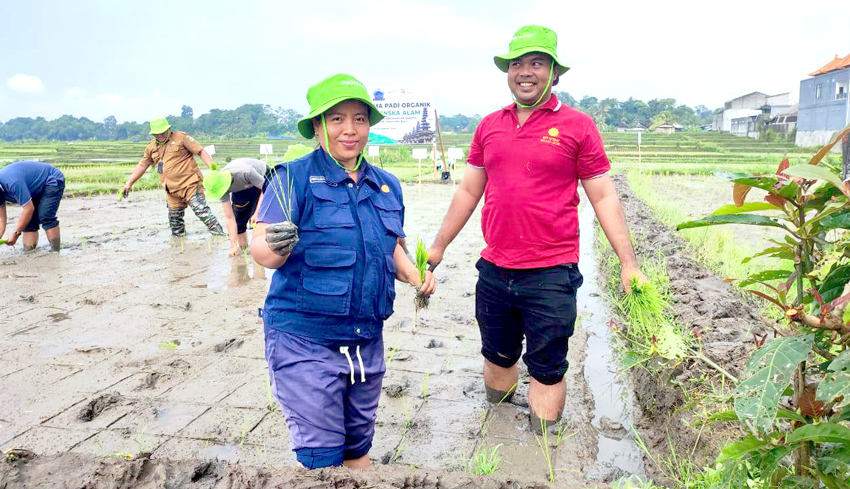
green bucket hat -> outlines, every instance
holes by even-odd
[[[150,122],[150,135],[156,135],[164,133],[171,127],[166,118],[158,118],[160,119],[155,119]]]
[[[293,161],[309,154],[313,151],[313,149],[303,144],[295,144],[288,147],[283,157],[283,161],[284,163]]]
[[[312,119],[322,114],[339,103],[351,99],[361,101],[371,109],[370,116],[370,126],[377,124],[384,117],[373,104],[364,85],[352,76],[344,74],[336,74],[310,87],[307,93],[307,100],[310,106],[310,113],[298,122],[298,130],[301,135],[308,139],[314,138]]]
[[[218,171],[212,170],[205,175],[203,181],[203,185],[209,199],[218,200],[230,189],[232,181],[232,176],[230,172],[226,171]]]
[[[558,75],[562,75],[570,69],[563,65],[559,60],[557,56],[557,34],[553,31],[545,27],[534,25],[528,25],[520,28],[514,35],[509,45],[509,53],[499,56],[494,56],[494,62],[501,71],[507,72],[510,61],[517,59],[528,53],[535,52],[540,52],[551,56],[555,64],[555,71]]]

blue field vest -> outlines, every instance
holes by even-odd
[[[393,255],[398,238],[403,237],[404,208],[400,183],[396,177],[363,161],[357,185],[321,148],[288,164],[277,165],[264,194],[258,221],[271,224],[286,220],[280,203],[291,202],[291,221],[297,225],[300,240],[284,265],[274,272],[262,316],[267,326],[327,344],[340,344],[372,339],[380,335],[383,323],[392,313],[395,296],[394,284],[396,272]],[[291,193],[291,200],[284,196]]]

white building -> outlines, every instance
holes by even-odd
[[[732,123],[732,119],[741,119],[764,114],[774,114],[784,110],[791,106],[790,100],[788,92],[771,96],[760,92],[752,92],[726,102],[723,111],[713,116],[712,130],[724,132],[733,132]],[[748,131],[741,131],[739,127],[736,135],[746,136]]]

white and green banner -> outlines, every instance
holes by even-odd
[[[436,134],[436,122],[434,114],[434,94],[432,89],[418,87],[403,87],[390,89],[377,89],[372,92],[371,98],[376,107],[386,116],[383,120],[371,128],[370,143],[377,144],[429,144],[434,142]]]

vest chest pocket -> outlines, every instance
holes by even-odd
[[[344,188],[334,188],[322,183],[310,184],[311,192],[315,199],[314,208],[314,223],[316,228],[323,229],[339,227],[353,227],[355,224],[354,219],[349,206],[349,197]]]
[[[305,266],[302,272],[296,307],[299,311],[316,313],[328,315],[348,315],[350,307],[354,267],[356,252],[350,249],[330,246],[314,246],[305,250]]]
[[[401,213],[402,207],[396,198],[388,195],[379,195],[373,199],[373,203],[379,215],[381,222],[387,233],[396,237],[405,237],[401,220]]]

